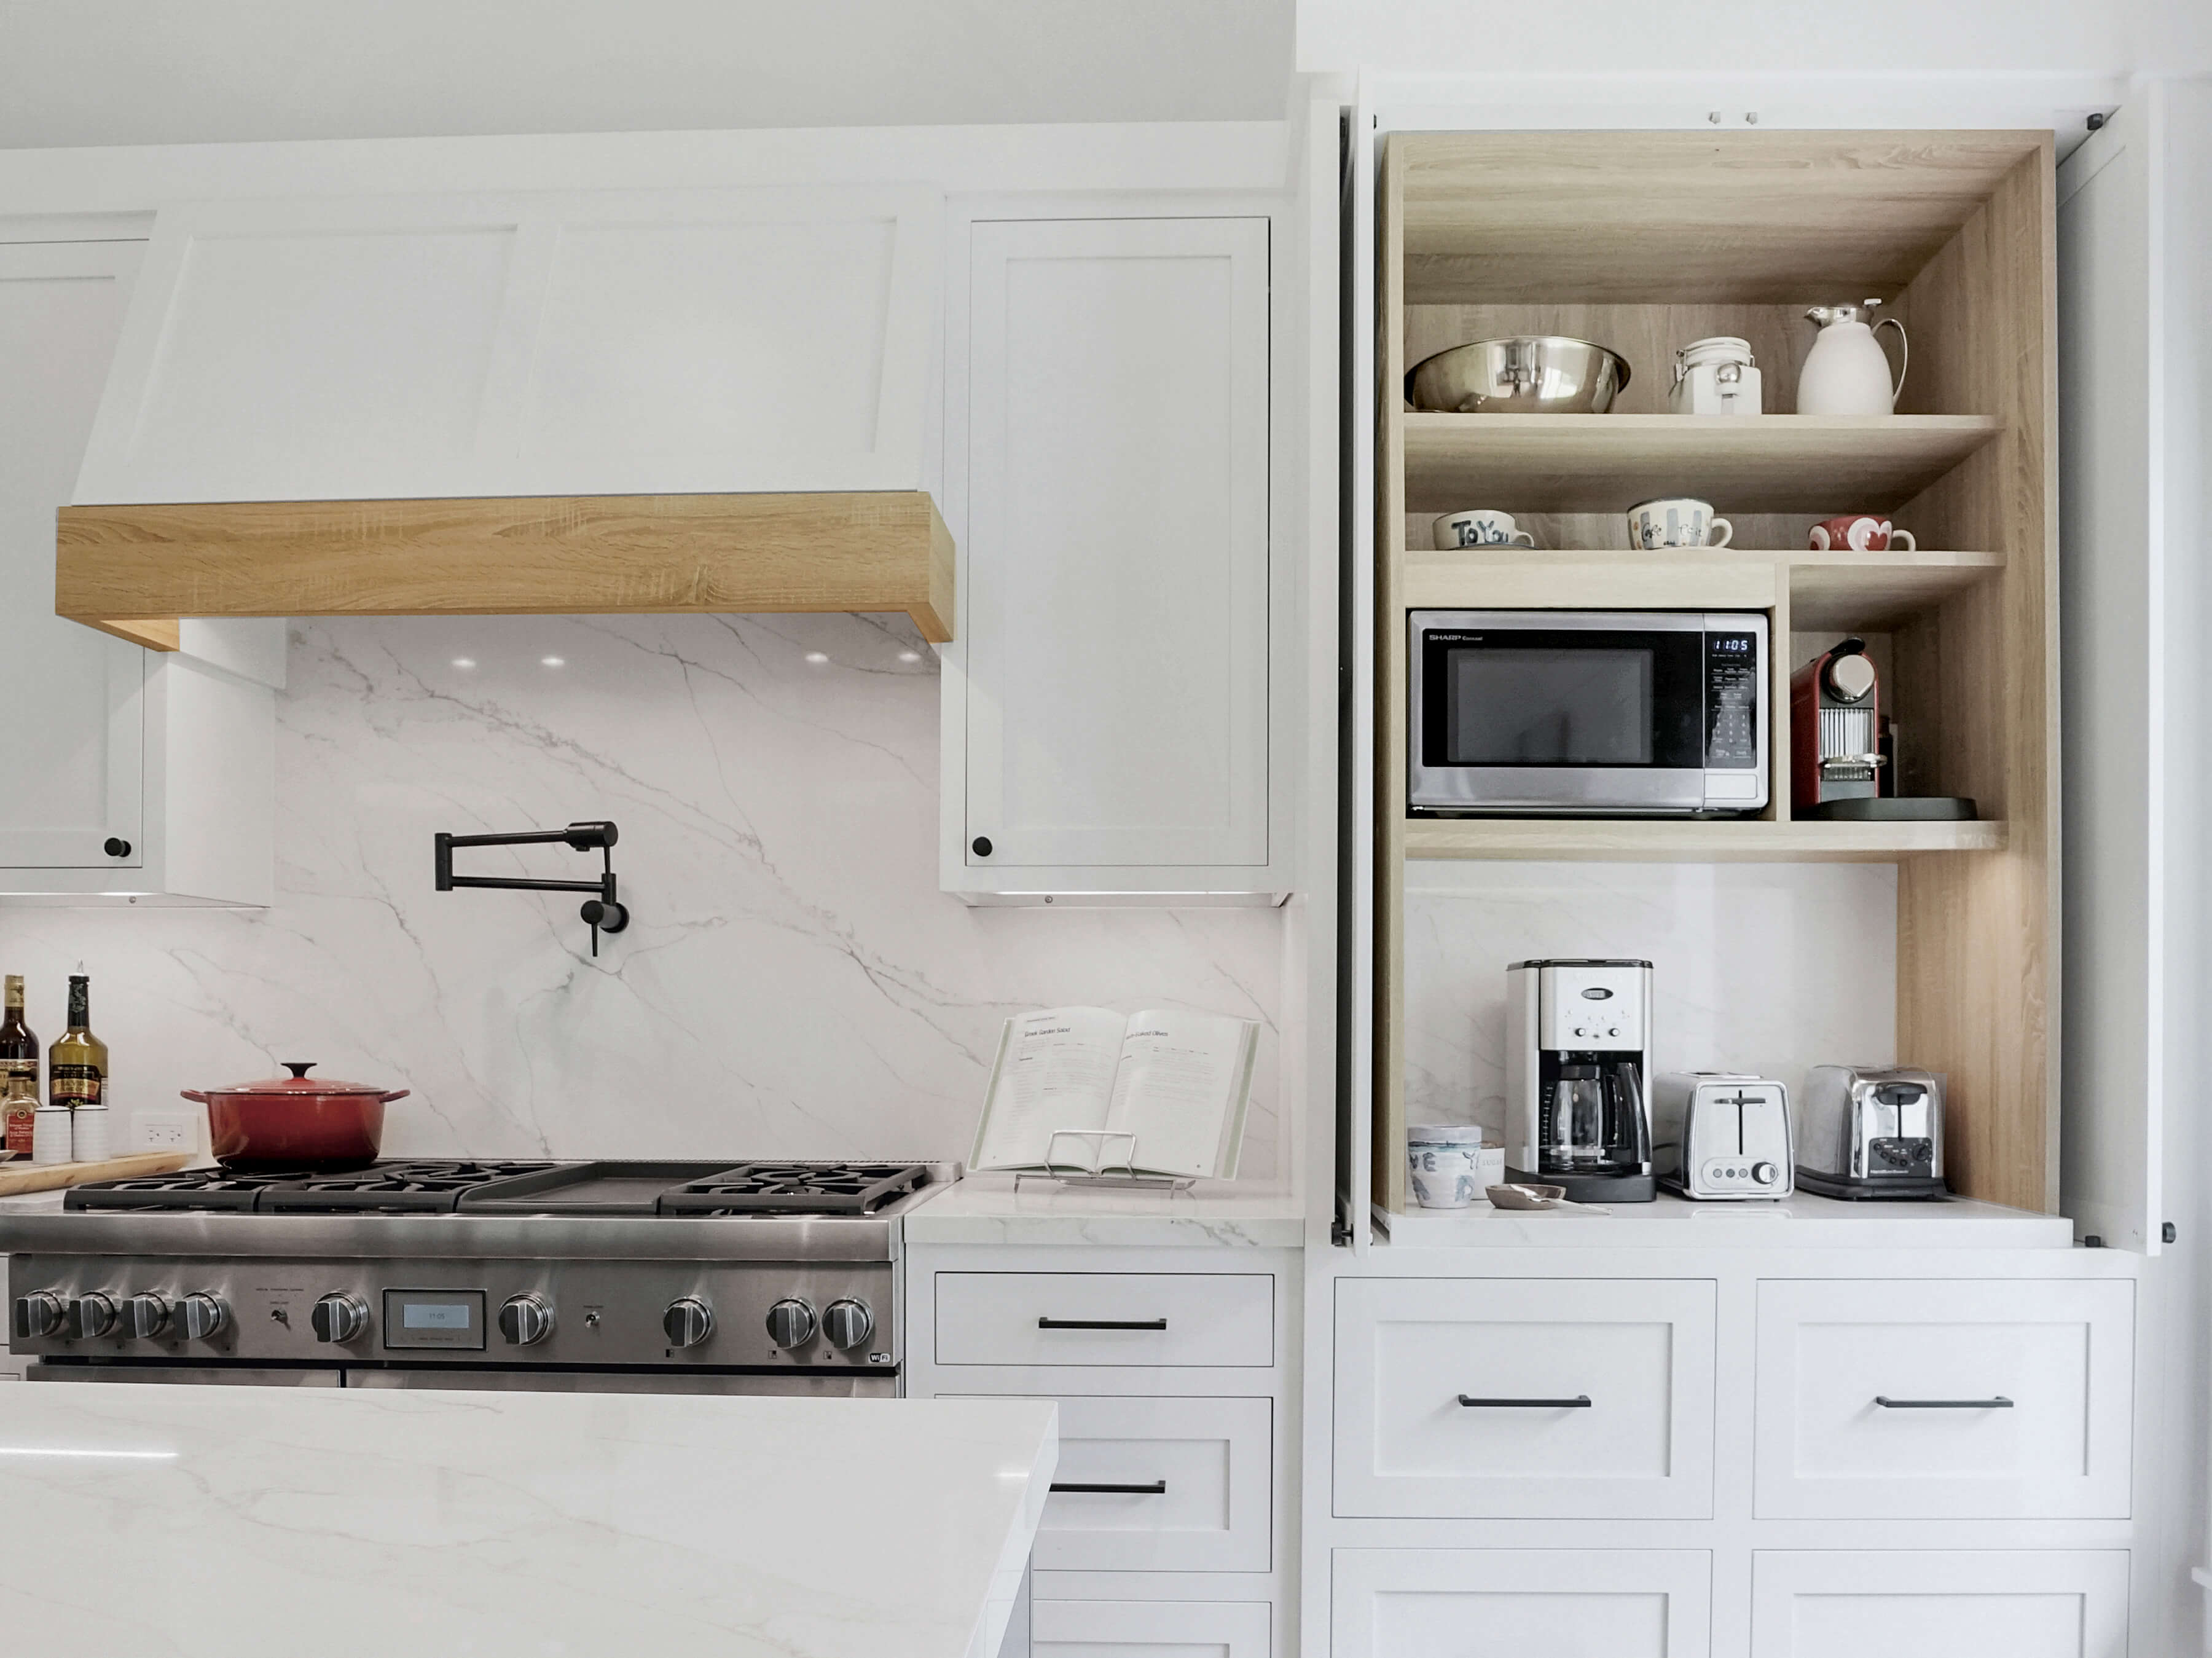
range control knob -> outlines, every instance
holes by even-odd
[[[158,1338],[167,1329],[171,1318],[171,1309],[166,1299],[156,1292],[142,1292],[127,1298],[124,1304],[123,1315],[126,1333],[133,1339],[148,1339]]]
[[[857,1348],[868,1340],[873,1330],[873,1321],[868,1307],[855,1299],[842,1298],[832,1303],[823,1309],[821,1323],[823,1334],[834,1347],[844,1351]]]
[[[498,1325],[503,1338],[512,1345],[528,1345],[541,1341],[552,1333],[556,1323],[553,1308],[538,1296],[526,1294],[513,1297],[505,1302],[498,1314]],[[673,1328],[670,1328],[671,1339],[678,1339]],[[678,1345],[691,1345],[680,1339]]]
[[[198,1292],[183,1297],[174,1310],[178,1329],[185,1339],[193,1341],[210,1339],[226,1327],[228,1319],[227,1308],[220,1298],[210,1293]]]
[[[766,1326],[773,1341],[780,1348],[787,1350],[799,1347],[811,1339],[818,1327],[816,1315],[811,1305],[800,1299],[787,1298],[775,1303],[767,1314]]]
[[[311,1325],[316,1339],[320,1342],[343,1344],[355,1341],[368,1330],[370,1312],[363,1301],[348,1295],[334,1292],[320,1297],[311,1310]]]
[[[71,1340],[92,1339],[105,1337],[117,1326],[118,1314],[115,1303],[108,1296],[97,1292],[89,1292],[75,1298],[69,1304],[68,1333]]]
[[[1755,1182],[1762,1184],[1774,1184],[1778,1178],[1779,1170],[1775,1164],[1765,1161],[1754,1164],[1752,1172],[1752,1176]]]
[[[672,1302],[664,1313],[663,1327],[670,1344],[679,1348],[688,1348],[705,1340],[714,1331],[714,1319],[711,1309],[698,1297],[686,1297]]]
[[[14,1303],[13,1331],[16,1339],[36,1339],[55,1334],[60,1328],[66,1311],[64,1303],[52,1292],[41,1291],[16,1298]]]

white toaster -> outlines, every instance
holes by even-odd
[[[1662,1186],[1695,1199],[1768,1199],[1789,1196],[1794,1189],[1794,1160],[1786,1088],[1778,1081],[1737,1073],[1697,1072],[1661,1074],[1653,1095],[1654,1167]]]

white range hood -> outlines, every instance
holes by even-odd
[[[952,551],[935,507],[943,198],[923,185],[647,192],[613,191],[185,204],[161,211],[58,547],[57,610],[153,645],[174,647],[174,618],[185,616],[907,609],[929,638],[949,637]]]

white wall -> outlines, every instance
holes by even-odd
[[[1554,0],[1547,5],[1468,4],[1466,0],[1297,0],[1297,64],[1305,72],[1346,71],[1362,67],[1445,74],[1498,72],[1583,76],[1686,71],[1703,75],[1773,73],[1880,75],[1900,78],[1949,72],[2119,76],[2136,72],[2181,75],[2212,69],[2212,7],[2191,0],[1871,0],[1840,9],[1813,0],[1699,0],[1695,5],[1650,3],[1650,0]]]
[[[1265,1032],[1243,1173],[1263,1180],[1276,1169],[1282,914],[1273,910],[970,909],[936,891],[939,673],[904,617],[388,618],[296,624],[278,726],[277,902],[264,913],[0,909],[0,969],[29,975],[31,1023],[49,1042],[59,1031],[66,974],[91,973],[95,1028],[110,1043],[118,1108],[177,1108],[177,1090],[274,1074],[282,1060],[316,1060],[330,1076],[414,1089],[389,1111],[388,1153],[723,1156],[966,1155],[995,1035],[1006,1015],[1040,1004],[1191,1006],[1261,1020]],[[614,865],[635,920],[592,960],[574,897],[432,890],[432,833],[518,829],[605,817],[621,827]],[[461,870],[560,877],[596,873],[593,860],[558,849],[457,853]]]

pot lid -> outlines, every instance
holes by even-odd
[[[311,1078],[306,1074],[317,1062],[282,1062],[292,1074],[289,1077],[261,1079],[208,1091],[231,1094],[353,1094],[385,1096],[392,1090],[377,1085],[325,1078]]]

